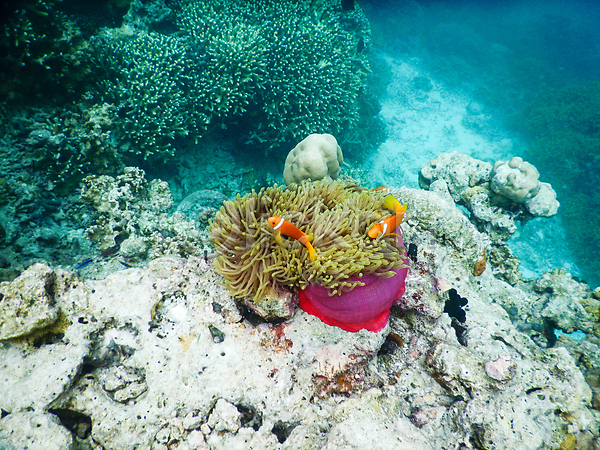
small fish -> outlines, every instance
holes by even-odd
[[[269,223],[277,233],[275,239],[277,243],[281,244],[281,234],[296,239],[305,246],[308,250],[311,261],[316,261],[316,252],[311,243],[310,242],[313,238],[305,234],[294,225],[278,216],[273,216],[268,219]]]
[[[357,44],[357,52],[360,53],[365,49],[365,42],[363,38],[360,38]]]
[[[384,186],[380,186],[376,188],[371,189],[374,191],[379,192],[384,192],[389,193],[390,191],[390,189],[388,187]]]
[[[91,258],[87,258],[75,266],[75,269],[79,269],[84,267],[93,262],[93,259]]]
[[[414,243],[410,243],[408,246],[407,255],[413,262],[417,262],[417,256],[418,248],[416,244]]]
[[[126,267],[130,268],[134,267],[132,265],[124,261],[119,261],[122,265]]]
[[[379,239],[385,236],[393,234],[393,232],[402,222],[407,205],[401,205],[395,197],[390,194],[385,197],[384,202],[384,207],[395,212],[396,214],[373,225],[368,232],[368,237],[375,239],[375,238]]]

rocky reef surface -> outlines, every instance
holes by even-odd
[[[212,268],[211,254],[187,257],[162,256],[139,268],[125,268],[102,279],[85,279],[68,270],[35,264],[12,281],[0,284],[0,439],[6,449],[43,448],[179,449],[214,448],[324,449],[345,448],[479,449],[598,448],[599,337],[600,292],[572,279],[568,273],[559,270],[527,282],[519,276],[514,256],[475,227],[451,198],[431,191],[402,188],[391,192],[408,206],[403,232],[411,260],[403,302],[393,310],[389,323],[380,333],[349,333],[327,325],[298,309],[292,318],[268,323],[235,303]]]

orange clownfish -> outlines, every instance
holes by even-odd
[[[276,242],[281,243],[281,234],[296,239],[308,249],[310,260],[315,262],[316,258],[316,251],[310,242],[313,238],[305,234],[294,225],[278,216],[273,216],[268,219],[269,223],[277,233],[275,237]]]
[[[368,232],[368,236],[374,239],[383,237],[392,234],[393,232],[402,222],[407,205],[401,205],[395,197],[390,194],[385,197],[384,202],[384,207],[395,212],[396,214],[373,225]]]

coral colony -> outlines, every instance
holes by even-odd
[[[569,273],[580,274],[571,251],[598,268],[593,187],[597,187],[600,84],[552,90],[553,78],[538,65],[501,66],[518,57],[513,41],[498,34],[485,46],[485,27],[470,28],[475,21],[449,19],[464,2],[441,6],[434,2],[369,2],[369,17],[378,18],[378,52],[373,52],[370,25],[358,2],[345,0],[114,0],[94,3],[54,0],[6,0],[0,6],[0,302],[0,447],[13,448],[201,449],[254,448],[283,449],[350,448],[600,449],[600,292]],[[481,106],[468,94],[472,82],[461,73],[477,60],[477,77],[502,87],[491,104],[523,110],[525,131],[539,133],[521,158],[484,103],[492,86],[475,87]],[[537,98],[528,109],[514,101],[516,72],[528,74],[523,98]],[[536,44],[566,33],[552,13],[551,26]],[[562,230],[574,231],[586,245],[570,248]],[[564,76],[572,70],[566,58],[551,65]],[[481,77],[486,71],[484,53],[493,54],[493,76]],[[575,52],[577,70],[586,66],[585,53]],[[535,15],[536,30],[548,19]],[[550,176],[559,194],[541,178]]]

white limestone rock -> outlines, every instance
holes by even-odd
[[[548,183],[541,182],[538,193],[533,197],[525,201],[525,206],[530,213],[537,217],[549,217],[554,216],[557,212],[560,204],[557,200],[557,194]]]
[[[469,188],[487,183],[489,180],[489,175],[492,167],[489,163],[475,159],[468,155],[454,151],[450,153],[440,153],[437,157],[421,166],[419,173],[419,186],[423,189],[427,190],[432,183],[437,180],[444,180],[448,183],[449,190],[455,202],[459,202],[463,191]]]
[[[54,415],[46,412],[34,411],[25,411],[17,413],[10,414],[0,420],[0,447],[4,450],[24,450],[33,449],[56,450],[63,450],[71,448],[72,438],[71,433],[64,427],[60,423],[58,418]]]
[[[79,280],[67,272],[56,269],[55,302],[71,323],[62,339],[33,349],[11,339],[0,344],[0,393],[0,409],[10,413],[0,421],[8,446],[18,446],[22,424],[6,420],[32,409],[57,408],[80,412],[93,420],[88,444],[118,450],[137,446],[154,449],[183,448],[365,448],[375,441],[377,448],[400,448],[410,444],[419,449],[467,448],[477,441],[488,448],[559,448],[567,431],[578,438],[594,439],[600,420],[590,408],[591,392],[573,357],[563,348],[541,348],[516,328],[503,306],[535,304],[541,295],[528,284],[512,286],[496,278],[490,269],[473,278],[472,266],[491,239],[477,229],[454,203],[427,191],[402,188],[392,193],[409,205],[403,226],[404,241],[419,246],[407,278],[406,299],[393,309],[388,325],[380,332],[347,333],[299,310],[283,323],[253,325],[244,319],[211,266],[202,258],[161,257],[146,267],[124,270],[101,280]],[[449,315],[441,314],[443,291],[451,287],[468,300],[461,344]],[[485,363],[507,356],[516,366],[513,378],[498,380],[486,374]],[[209,326],[217,327],[224,339],[214,340]],[[588,340],[589,355],[600,350],[593,340]]]

